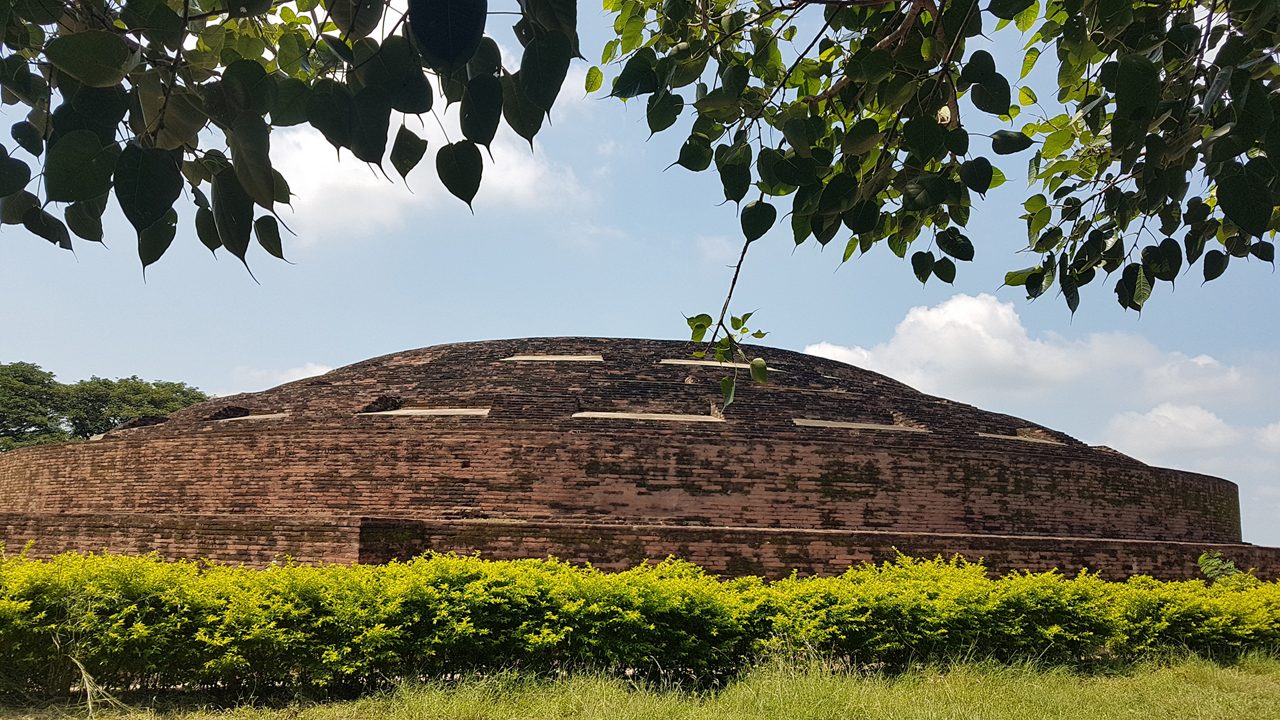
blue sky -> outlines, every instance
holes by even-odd
[[[406,186],[390,183],[350,157],[337,164],[333,150],[315,133],[291,128],[272,133],[274,156],[298,196],[286,220],[300,235],[285,244],[292,266],[250,250],[256,282],[224,251],[215,260],[190,231],[191,206],[180,203],[181,233],[166,256],[142,277],[131,228],[112,208],[105,248],[81,241],[74,256],[8,225],[0,233],[0,303],[7,310],[0,338],[0,362],[31,360],[69,381],[92,375],[184,380],[216,394],[252,390],[388,352],[446,342],[532,335],[687,336],[683,315],[719,310],[739,244],[735,207],[722,204],[717,176],[664,168],[675,158],[682,126],[648,141],[642,103],[582,97],[586,63],[577,63],[534,152],[511,134],[500,135],[473,213],[443,190],[434,176],[432,156],[443,140],[433,120],[407,122],[432,142],[427,157]],[[771,346],[819,352],[896,376],[924,390],[1031,419],[1155,463],[1221,475],[1240,483],[1247,541],[1280,546],[1280,383],[1275,374],[1280,348],[1273,316],[1280,288],[1269,264],[1235,262],[1225,279],[1200,287],[1198,266],[1170,292],[1163,284],[1141,316],[1118,307],[1109,283],[1088,287],[1076,318],[1055,295],[1028,304],[1019,290],[1000,287],[1004,271],[1028,265],[1020,204],[1026,193],[1019,176],[1025,157],[1003,163],[1010,180],[976,209],[969,230],[979,257],[962,267],[954,287],[933,280],[924,288],[885,246],[840,266],[842,244],[793,246],[786,222],[752,247],[735,302],[736,311],[754,310]],[[584,55],[597,60],[610,20],[587,2],[581,20]],[[456,105],[442,119],[456,139]]]

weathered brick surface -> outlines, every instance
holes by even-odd
[[[176,413],[162,425],[115,431],[98,442],[23,450],[0,455],[0,511],[8,544],[39,530],[41,546],[91,547],[105,539],[139,550],[155,542],[163,552],[257,562],[296,542],[295,558],[344,560],[380,557],[375,540],[360,541],[351,524],[370,517],[407,521],[411,527],[470,528],[463,520],[544,528],[541,542],[526,535],[520,541],[533,555],[597,547],[596,564],[670,552],[630,527],[663,526],[684,538],[678,552],[730,571],[727,558],[779,571],[786,565],[817,570],[890,551],[893,532],[941,552],[1009,553],[1009,564],[1072,566],[1086,557],[1121,572],[1138,565],[1162,572],[1186,562],[1179,543],[1241,545],[1236,485],[1218,478],[1152,467],[1032,423],[919,393],[886,377],[834,362],[774,349],[760,350],[776,370],[766,387],[743,382],[722,424],[572,418],[580,410],[709,414],[718,400],[722,369],[658,363],[665,358],[689,358],[687,343],[579,338],[544,338],[441,346],[381,357],[261,393],[222,398]],[[1106,559],[1117,546],[1093,540],[1094,556],[1055,540],[1012,547],[991,536],[1158,541],[1171,549]],[[357,415],[372,403],[389,399],[407,406],[489,408],[488,417],[397,417]],[[453,536],[461,548],[510,555],[511,539],[484,548],[470,535],[422,530],[418,544],[442,549]],[[910,426],[928,433],[795,426],[793,418]],[[504,362],[501,358],[525,354],[600,354],[605,362]],[[333,538],[302,548],[314,534],[300,527],[333,526]],[[264,420],[209,420],[245,412],[288,415]],[[205,517],[215,531],[183,526],[179,517]],[[1057,444],[983,437],[977,433],[1050,440]],[[719,528],[751,529],[758,542]],[[143,514],[153,525],[128,523],[131,514]],[[101,524],[53,518],[102,517]],[[945,547],[924,537],[950,537]],[[734,542],[752,550],[733,553]]]

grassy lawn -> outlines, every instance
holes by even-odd
[[[923,670],[896,677],[858,676],[833,672],[817,666],[800,668],[777,666],[760,669],[718,693],[704,695],[636,688],[625,682],[594,676],[578,676],[554,682],[538,681],[511,675],[489,676],[450,686],[416,686],[361,700],[270,709],[209,710],[190,708],[166,711],[107,709],[100,715],[121,720],[335,720],[563,720],[572,719],[615,720],[779,718],[802,720],[1004,720],[1157,718],[1175,720],[1280,720],[1280,659],[1254,657],[1228,668],[1197,660],[1143,668],[1118,676],[1090,676],[1058,671],[979,665],[960,666],[946,671]],[[0,709],[0,720],[50,720],[85,714],[85,708],[60,707],[37,710]]]

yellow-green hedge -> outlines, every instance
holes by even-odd
[[[580,668],[658,675],[679,682],[713,682],[737,672],[771,653],[804,650],[886,667],[969,658],[1072,664],[1132,660],[1175,649],[1216,657],[1280,649],[1280,584],[1241,575],[1216,582],[1159,582],[1146,577],[1115,584],[1090,575],[1018,574],[990,580],[981,566],[958,561],[902,559],[879,566],[862,565],[837,578],[719,580],[677,560],[615,573],[541,560],[498,562],[439,554],[381,566],[280,566],[260,570],[125,556],[68,554],[46,561],[0,555],[0,694],[28,699],[64,694],[80,680],[80,666],[106,689],[212,688],[231,693],[353,692],[405,679],[514,667],[536,672]]]

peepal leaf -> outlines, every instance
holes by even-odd
[[[25,212],[22,223],[27,230],[40,237],[45,239],[63,249],[72,250],[72,245],[70,236],[65,225],[59,220],[46,211],[37,207],[31,207]]]
[[[488,147],[493,140],[502,117],[503,95],[502,82],[494,75],[478,75],[469,81],[461,103],[460,126],[464,136],[474,143]]]
[[[180,196],[183,182],[177,155],[173,152],[151,148],[145,148],[130,142],[121,153],[115,168],[115,194],[123,212],[137,232],[141,233],[164,217]]]
[[[176,235],[177,215],[176,210],[170,209],[157,222],[139,233],[138,242],[138,250],[143,269],[159,260],[170,246]]]
[[[97,134],[89,130],[76,130],[62,136],[49,147],[46,157],[44,179],[47,199],[53,201],[70,202],[98,197],[110,191],[112,176],[120,150],[114,143],[103,146]]]
[[[410,0],[408,11],[409,26],[424,61],[431,68],[446,71],[464,64],[474,55],[483,36],[487,14],[487,0]]]
[[[438,175],[445,186],[452,194],[461,199],[470,207],[480,185],[483,169],[483,161],[479,150],[473,142],[465,140],[444,146],[436,154],[436,166]]]
[[[49,41],[45,48],[45,55],[53,66],[89,87],[105,88],[117,85],[125,78],[132,53],[120,34],[103,30],[84,30],[73,34],[61,35]]]
[[[425,153],[429,143],[422,139],[402,125],[398,132],[390,154],[390,162],[402,178],[406,179],[409,172],[418,165]]]
[[[549,113],[565,79],[572,53],[567,37],[556,33],[537,36],[525,49],[522,56],[519,78],[525,94],[536,106]]]
[[[742,230],[747,242],[753,242],[763,236],[775,223],[777,216],[777,209],[769,203],[762,200],[756,200],[746,204],[743,208],[740,219]]]
[[[1217,194],[1217,201],[1225,216],[1239,228],[1250,235],[1260,237],[1266,232],[1273,209],[1270,193],[1262,183],[1251,182],[1246,174],[1237,174],[1219,179]]]
[[[1004,155],[1017,153],[1027,149],[1033,144],[1033,139],[1021,132],[1005,130],[998,130],[992,134],[992,149],[997,154]]]
[[[285,260],[279,226],[275,216],[265,215],[254,221],[254,233],[260,245],[271,255],[281,260]]]
[[[233,169],[225,168],[214,177],[212,184],[212,209],[218,236],[222,246],[247,265],[245,257],[250,241],[253,219],[253,200],[242,187]]]
[[[108,196],[104,195],[92,200],[82,201],[70,204],[64,211],[64,217],[67,225],[72,233],[83,239],[94,242],[102,242],[104,235],[102,220],[102,215],[107,205]]]

